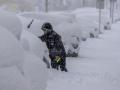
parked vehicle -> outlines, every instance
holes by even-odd
[[[68,57],[78,57],[79,56],[80,44],[80,38],[78,36],[74,35],[72,36],[71,37],[71,41],[65,45],[67,56]]]

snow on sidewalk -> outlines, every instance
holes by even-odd
[[[120,65],[120,54],[119,56],[120,50],[120,28],[119,30],[120,23],[114,24],[112,30],[108,31],[105,31],[103,35],[102,33],[98,39],[90,39],[87,41],[81,44],[80,57],[78,58],[67,58],[67,65],[69,72],[67,73],[58,71],[54,71],[50,70],[49,75],[48,85],[46,90],[120,90],[120,69],[119,71]]]

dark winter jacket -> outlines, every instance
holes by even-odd
[[[53,55],[53,56],[56,55],[54,56],[58,55],[66,57],[66,54],[64,46],[61,39],[61,36],[56,33],[56,32],[52,30],[50,31],[49,31],[43,35],[39,37],[43,42],[45,42],[47,47],[49,51],[50,56]]]

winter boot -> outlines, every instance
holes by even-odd
[[[63,71],[68,72],[67,68],[64,66],[60,66],[61,71]]]

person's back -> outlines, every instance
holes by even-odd
[[[65,49],[61,39],[61,36],[56,33],[56,32],[52,30],[53,31],[49,31],[42,36],[40,37],[42,41],[46,42],[47,47],[49,50],[50,51],[55,48],[56,49],[59,51],[63,51],[61,52],[65,53]]]
[[[64,46],[61,39],[61,36],[54,31],[53,30],[52,25],[49,23],[45,23],[44,25],[43,23],[42,29],[44,32],[44,34],[43,35],[39,37],[43,42],[45,42],[47,47],[49,51],[49,56],[51,60],[51,64],[52,68],[57,68],[58,64],[59,64],[62,71],[67,71],[66,66],[66,54]],[[58,61],[59,60],[61,61],[58,63],[56,63],[56,56]],[[59,56],[59,59],[58,58]]]

